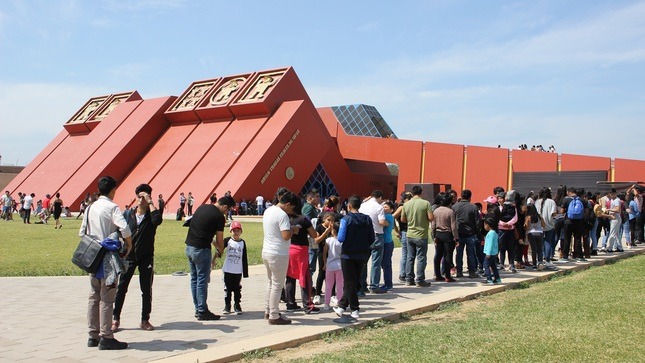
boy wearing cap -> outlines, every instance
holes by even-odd
[[[241,300],[241,277],[248,278],[248,261],[245,241],[241,238],[242,230],[242,224],[238,221],[233,221],[230,226],[230,231],[232,236],[224,239],[224,248],[226,252],[226,256],[222,270],[224,274],[223,279],[225,287],[225,306],[223,310],[223,314],[231,314],[231,297],[234,296],[234,310],[237,315],[242,315]]]

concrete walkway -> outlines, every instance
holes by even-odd
[[[114,336],[131,344],[126,351],[103,351],[87,347],[86,309],[89,286],[88,277],[32,277],[0,278],[0,361],[106,362],[110,361],[129,362],[153,361],[166,362],[194,362],[229,361],[242,358],[244,352],[262,348],[281,349],[316,339],[319,335],[344,327],[332,322],[336,317],[332,312],[306,316],[303,312],[287,313],[293,324],[288,326],[271,326],[263,319],[266,278],[263,266],[251,266],[249,279],[243,279],[242,301],[243,315],[228,315],[218,321],[200,322],[193,317],[194,309],[190,295],[188,276],[155,275],[151,323],[157,328],[150,332],[138,329],[141,301],[138,280],[133,278],[121,318],[122,330]],[[568,270],[580,270],[595,265],[645,252],[644,246],[621,253],[596,256],[587,262],[560,264],[560,271],[522,271],[516,274],[502,273],[503,285],[483,286],[478,279],[461,278],[455,283],[432,282],[432,286],[427,288],[408,287],[398,282],[397,275],[400,248],[394,253],[395,287],[389,294],[369,295],[361,299],[361,317],[358,324],[381,318],[396,319],[402,313],[414,314],[435,309],[442,303],[471,299],[479,295],[501,292],[514,284],[546,279],[551,275]],[[213,312],[220,314],[223,307],[221,271],[213,271],[208,305]],[[432,263],[426,269],[428,280],[432,277]],[[428,256],[434,256],[431,248]]]

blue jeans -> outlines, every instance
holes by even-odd
[[[597,250],[598,241],[597,232],[597,228],[599,227],[598,223],[598,219],[596,218],[594,225],[592,229],[589,233],[589,235],[591,239],[591,250],[593,251]]]
[[[428,239],[407,238],[408,248],[406,271],[406,282],[418,282],[425,281],[425,270],[427,265],[427,261]],[[415,269],[415,260],[417,261],[416,271]]]
[[[547,262],[551,262],[552,258],[554,255],[555,250],[557,243],[557,242],[554,229],[552,229],[548,231],[544,231],[544,258]]]
[[[394,248],[394,242],[390,243],[384,243],[383,256],[381,264],[383,272],[383,277],[384,283],[383,287],[387,289],[393,289],[392,273],[393,275],[392,268],[392,256]]]
[[[457,273],[462,273],[463,269],[463,256],[464,248],[466,251],[468,273],[474,273],[477,268],[477,263],[476,250],[478,241],[477,236],[473,236],[468,237],[460,238],[459,245],[456,249],[456,267]]]
[[[312,277],[316,270],[316,266],[318,259],[318,249],[316,248],[314,249],[310,248],[309,251],[309,265],[310,275],[311,273]]]
[[[399,278],[401,279],[405,279],[406,274],[407,256],[407,232],[405,231],[401,231],[401,236],[400,240],[401,244],[401,256],[399,268]]]
[[[497,255],[492,255],[488,258],[484,257],[484,261],[483,265],[484,271],[486,275],[487,280],[498,280],[500,279],[499,272],[497,266],[498,260]]]
[[[207,301],[208,285],[211,267],[211,250],[206,248],[195,248],[197,247],[187,245],[185,251],[190,267],[190,286],[194,305],[197,313],[203,313],[208,311]]]
[[[384,239],[383,234],[375,234],[375,239],[374,243],[370,246],[371,256],[371,261],[370,282],[368,286],[367,281],[367,263],[363,268],[361,274],[361,278],[360,287],[363,292],[366,288],[373,289],[378,289],[380,281],[381,273],[381,265],[383,256],[384,246]]]
[[[257,208],[257,215],[263,215],[264,210],[264,206],[262,205],[258,205]]]
[[[623,222],[620,228],[619,235],[619,240],[623,240],[622,239],[624,233],[625,237],[626,243],[630,244],[631,243],[630,224],[629,226],[630,222],[627,218],[627,220]]]

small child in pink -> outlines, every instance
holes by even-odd
[[[343,292],[343,288],[344,284],[341,263],[342,244],[337,239],[340,223],[335,221],[332,228],[332,236],[326,239],[323,254],[324,268],[326,272],[325,277],[325,281],[326,285],[325,290],[325,303],[323,311],[331,311],[331,306],[330,305],[332,292],[335,285],[336,296],[336,301],[342,300]]]

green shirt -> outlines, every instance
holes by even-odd
[[[409,238],[422,239],[428,239],[429,227],[430,223],[428,219],[428,211],[432,211],[430,202],[419,197],[414,197],[403,205],[403,211],[407,219],[408,227],[406,236]]]

